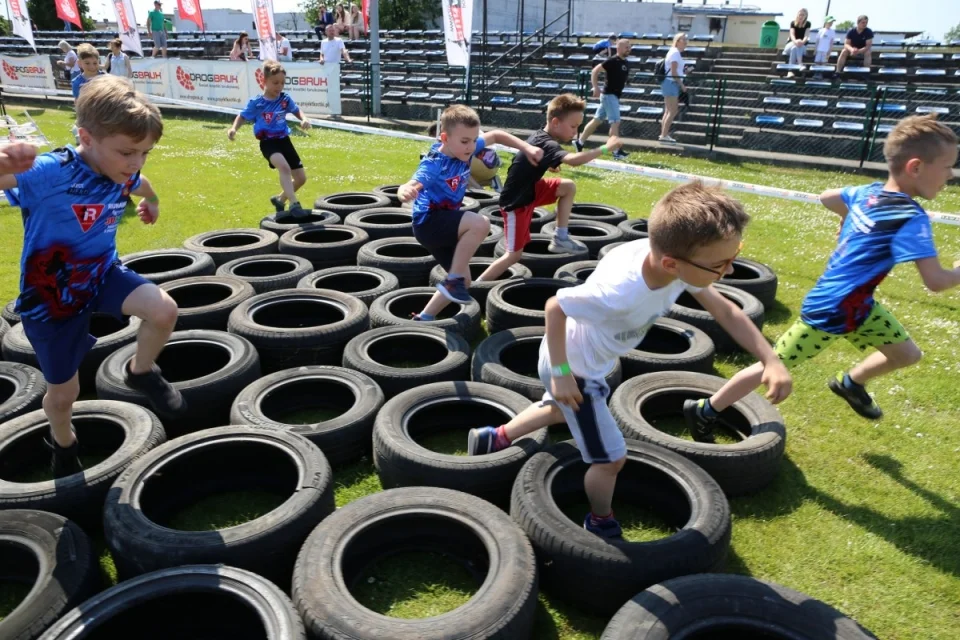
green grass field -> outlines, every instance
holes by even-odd
[[[859,354],[843,343],[795,371],[794,395],[780,407],[788,428],[787,454],[776,482],[757,496],[732,500],[733,536],[728,570],[780,583],[830,603],[884,638],[924,640],[954,638],[960,625],[960,425],[958,293],[933,294],[924,289],[913,267],[898,267],[880,288],[879,299],[902,320],[926,355],[921,364],[870,385],[886,415],[880,422],[863,421],[825,387],[830,376],[854,363]],[[177,247],[190,235],[217,228],[252,227],[271,209],[267,198],[278,191],[276,178],[259,154],[249,127],[231,144],[226,139],[227,120],[169,116],[166,132],[144,168],[161,197],[161,218],[155,226],[144,226],[133,216],[125,217],[118,238],[121,254],[152,248]],[[818,277],[834,244],[838,219],[820,207],[740,195],[754,219],[745,236],[744,255],[771,265],[781,278],[777,305],[768,310],[764,334],[774,340],[796,317],[803,296]],[[326,194],[406,181],[414,170],[423,144],[316,129],[294,139],[311,179],[302,191],[304,203]],[[475,587],[450,560],[413,555],[382,562],[372,569],[358,597],[374,610],[399,617],[431,616],[462,604]],[[871,180],[860,176],[745,163],[727,164],[638,152],[629,161],[653,166],[812,192]],[[576,180],[579,200],[614,204],[641,218],[673,184],[592,170],[565,168],[563,174]],[[542,596],[535,638],[574,640],[598,638],[607,620],[586,616]],[[195,529],[239,521],[274,503],[260,495],[192,508],[179,522]],[[16,296],[22,233],[19,212],[0,208],[0,231],[9,242],[0,252],[0,304]],[[371,462],[367,460],[335,473],[338,506],[381,489]],[[670,532],[656,516],[630,504],[632,496],[618,495],[616,509],[625,517],[632,539],[648,539]],[[70,110],[32,110],[47,136],[58,145],[69,141]],[[960,229],[936,224],[936,239],[946,265],[960,257]],[[950,187],[929,208],[960,213],[960,188]],[[461,454],[466,443],[442,436],[428,446]],[[741,358],[718,361],[717,372],[727,377],[750,360]],[[18,120],[23,111],[7,107]]]

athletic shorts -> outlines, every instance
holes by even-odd
[[[607,403],[611,390],[603,378],[598,379],[574,377],[583,398],[578,410],[574,411],[569,407],[556,401],[551,392],[551,366],[549,361],[544,337],[541,347],[538,369],[539,376],[546,389],[540,405],[555,405],[560,409],[577,444],[584,462],[590,464],[600,464],[614,462],[626,457],[626,445],[624,437],[610,411]]]
[[[300,169],[304,168],[302,162],[288,135],[282,138],[264,138],[259,141],[261,153],[268,162],[271,169],[277,168],[270,161],[270,157],[277,153],[281,154],[287,162],[292,170]]]
[[[151,33],[155,47],[163,48],[167,48],[167,35],[165,31],[155,31]]]
[[[459,231],[460,221],[466,212],[459,210],[439,210],[428,213],[423,221],[418,225],[413,226],[414,237],[434,256],[445,271],[449,273],[454,255],[459,239]]]
[[[501,209],[501,213],[504,223],[505,248],[508,253],[522,250],[530,240],[530,228],[534,211],[538,207],[555,203],[558,199],[557,192],[562,179],[558,178],[545,178],[538,181],[535,185],[535,193],[534,200],[530,204],[515,208],[512,212]]]
[[[833,334],[811,327],[799,319],[777,341],[775,349],[778,356],[788,368],[815,357],[837,339],[844,339],[863,352],[868,348],[902,343],[910,339],[909,334],[896,318],[880,304],[875,304],[868,319],[855,331],[843,334]]]
[[[135,289],[151,282],[118,262],[109,269],[94,299],[82,313],[75,317],[58,321],[38,321],[25,318],[21,320],[27,338],[36,353],[45,380],[50,384],[62,384],[68,382],[78,371],[81,361],[98,340],[89,333],[91,317],[94,312],[109,314],[122,320],[122,304]]]
[[[618,122],[621,120],[620,103],[619,97],[611,94],[601,94],[601,103],[594,116],[596,119],[605,120],[610,123]]]

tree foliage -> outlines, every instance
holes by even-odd
[[[953,41],[960,40],[960,23],[959,23],[947,31],[944,36],[944,42],[948,43]]]
[[[846,32],[855,26],[855,23],[851,20],[846,20],[835,24],[834,28],[837,33]]]
[[[379,27],[384,30],[403,29],[426,29],[442,14],[440,3],[435,0],[379,0]],[[333,1],[323,2],[319,0],[301,0],[300,7],[304,12],[307,22],[312,25],[316,23],[319,4],[325,4],[328,10],[332,12],[337,3]],[[348,7],[348,2],[343,4]]]
[[[63,21],[57,16],[55,3],[51,0],[28,0],[27,4],[31,19],[37,26],[39,30],[63,30]],[[77,0],[77,6],[81,16],[81,20],[86,31],[96,30],[96,24],[89,16],[88,0]],[[72,27],[76,30],[76,24]]]

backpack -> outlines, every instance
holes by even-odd
[[[661,83],[666,80],[666,72],[665,59],[661,59],[656,62],[653,72],[655,80]]]

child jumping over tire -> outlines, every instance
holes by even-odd
[[[175,326],[178,306],[165,291],[119,263],[115,234],[132,195],[141,197],[136,213],[144,224],[154,224],[159,216],[159,200],[149,181],[140,173],[148,154],[164,132],[160,111],[126,79],[107,75],[90,80],[76,101],[80,146],[60,148],[37,157],[33,145],[12,144],[0,152],[0,189],[18,188],[24,228],[20,291],[16,304],[26,336],[34,349],[48,387],[42,406],[51,426],[52,470],[56,478],[83,471],[78,458],[78,441],[72,425],[72,406],[79,396],[78,367],[97,339],[89,334],[92,313],[108,313],[118,318],[131,315],[142,318],[135,357],[127,364],[125,380],[130,387],[145,394],[154,411],[166,419],[177,419],[187,408],[181,394],[163,378],[155,361]]]
[[[307,179],[303,164],[290,138],[290,129],[287,123],[286,114],[294,114],[301,122],[301,128],[307,131],[310,127],[309,122],[291,96],[283,91],[286,73],[282,65],[274,61],[267,61],[263,63],[264,93],[251,99],[245,108],[236,118],[228,133],[228,138],[233,141],[238,129],[246,121],[254,121],[254,135],[258,139],[261,152],[271,169],[277,169],[282,193],[269,199],[276,209],[278,222],[306,218],[310,212],[303,209],[295,194],[305,183]],[[285,212],[285,205],[289,201],[289,210]]]
[[[673,189],[656,204],[648,222],[649,238],[629,242],[608,253],[586,283],[561,290],[546,303],[546,334],[541,344],[538,371],[546,390],[542,401],[530,406],[505,425],[472,429],[468,436],[469,455],[482,455],[503,449],[519,438],[547,426],[565,421],[574,436],[584,461],[590,465],[584,483],[591,510],[584,518],[583,528],[605,538],[620,538],[623,534],[611,508],[617,476],[626,461],[626,443],[606,403],[611,391],[604,379],[621,357],[637,346],[657,319],[661,317],[684,291],[690,292],[733,338],[765,365],[761,375],[771,401],[777,403],[789,395],[792,382],[789,374],[760,332],[740,309],[723,297],[711,285],[732,270],[732,265],[740,250],[742,233],[749,219],[741,204],[720,191],[695,182]]]
[[[845,400],[858,415],[871,420],[882,418],[882,411],[864,387],[868,381],[898,369],[916,364],[922,357],[921,351],[898,320],[874,298],[875,289],[898,263],[914,262],[926,287],[935,293],[960,285],[960,261],[950,271],[941,266],[933,240],[930,219],[914,198],[920,196],[931,201],[948,182],[957,159],[957,137],[949,126],[936,122],[936,115],[911,117],[901,120],[885,140],[884,153],[890,171],[886,182],[826,191],[820,195],[821,204],[841,217],[838,246],[828,262],[827,269],[804,299],[800,317],[776,343],[776,352],[788,369],[817,355],[838,339],[843,338],[863,352],[872,347],[877,350],[847,372],[841,372],[828,382],[829,389]],[[690,429],[709,442],[718,414],[749,393],[759,385],[762,366],[754,365],[739,372],[708,400],[686,400],[683,413]]]
[[[441,117],[440,142],[435,143],[421,162],[412,179],[398,189],[398,196],[403,203],[413,201],[413,229],[415,238],[433,255],[449,275],[437,287],[438,291],[420,314],[413,314],[414,319],[429,321],[450,302],[468,303],[471,299],[467,289],[470,277],[469,262],[489,231],[489,221],[478,213],[460,211],[470,176],[470,161],[490,144],[503,144],[516,148],[535,165],[542,159],[543,151],[504,131],[496,130],[479,135],[480,121],[475,111],[466,106],[456,105],[446,108]]]

